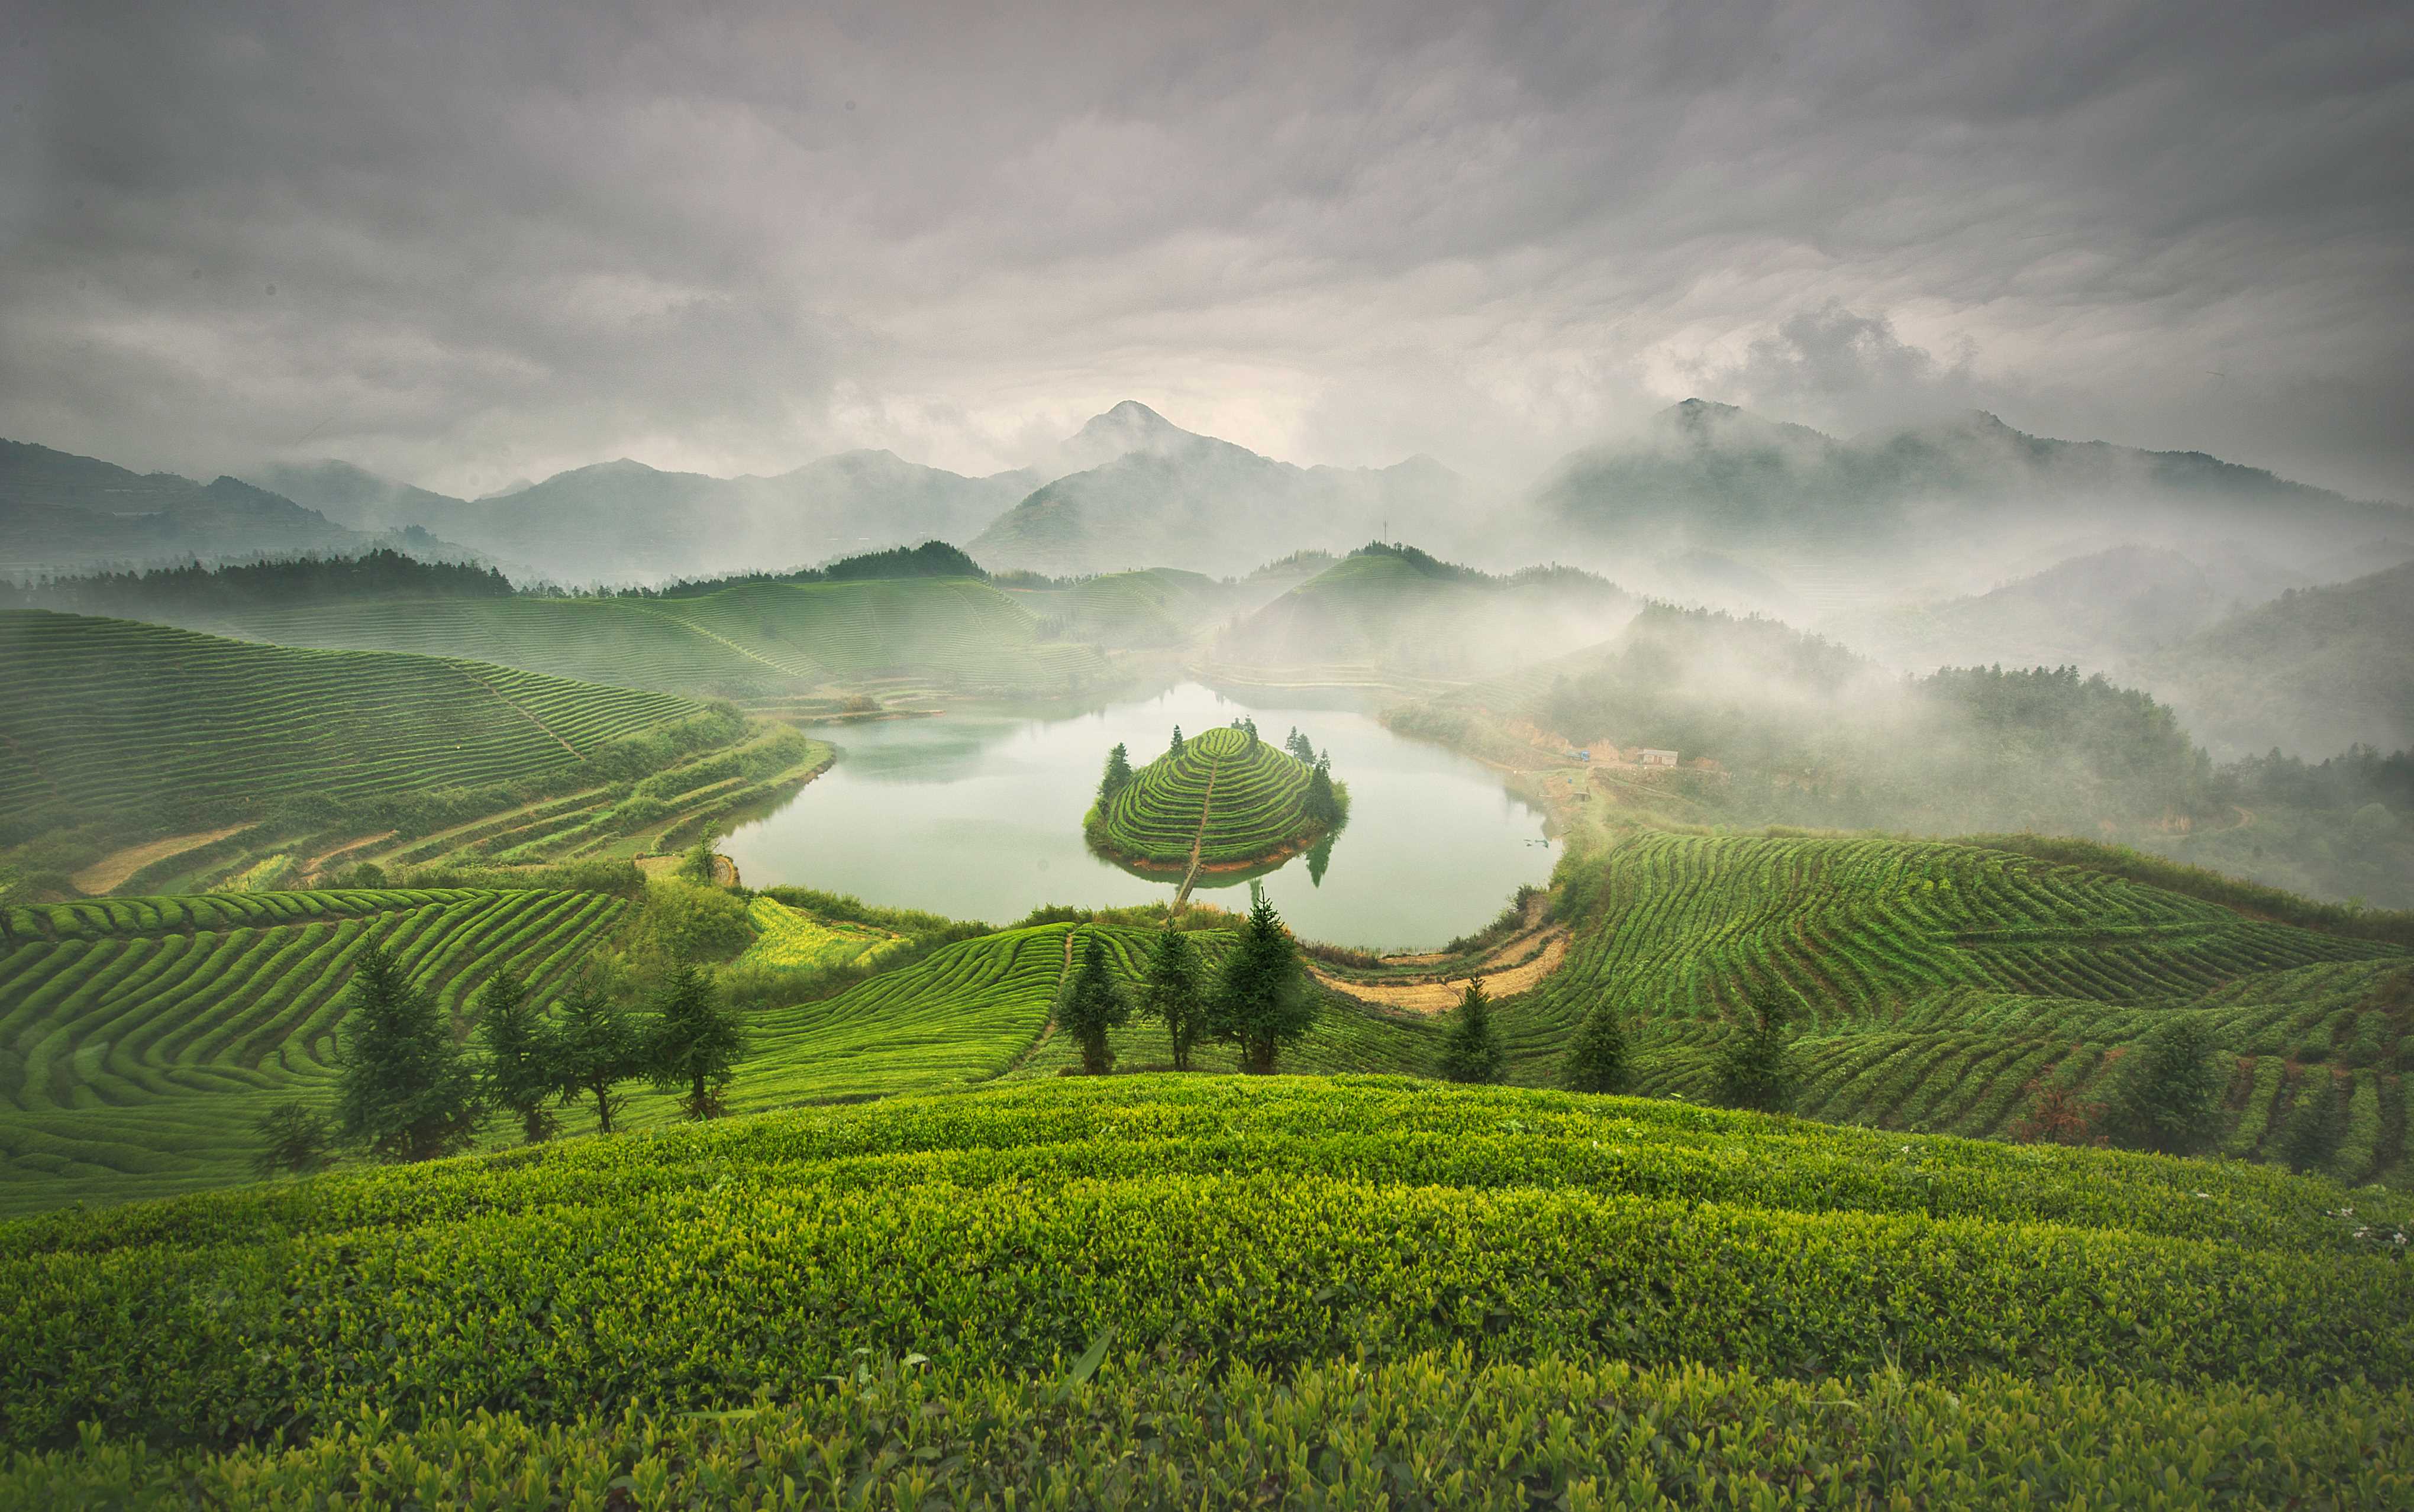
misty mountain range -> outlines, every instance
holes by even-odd
[[[205,485],[20,444],[0,451],[0,516],[11,528],[6,571],[354,548],[378,533],[413,526],[523,576],[576,584],[784,568],[936,537],[965,545],[986,567],[1065,575],[1162,566],[1231,576],[1302,547],[1342,551],[1373,539],[1406,540],[1491,568],[1554,560],[1592,569],[1640,592],[1810,622],[1865,608],[2008,593],[2006,600],[1937,612],[1943,644],[2004,641],[1988,624],[2056,615],[2054,593],[2081,601],[2077,618],[2128,615],[2170,640],[2170,611],[2254,600],[2414,556],[2414,510],[2357,500],[2211,457],[2030,437],[1986,414],[1841,438],[1702,400],[1664,409],[1635,435],[1572,453],[1522,497],[1498,499],[1430,457],[1377,468],[1304,467],[1184,429],[1131,400],[1096,416],[1029,467],[974,478],[867,449],[826,457],[776,476],[717,477],[659,470],[627,459],[582,467],[473,500],[388,481],[340,461],[275,466]],[[2117,543],[2162,556],[2111,560],[2097,570],[2098,586],[2126,606],[2098,610],[2086,587],[2009,591],[2006,564],[2049,568]],[[2071,624],[2064,640],[2102,649],[2103,637]]]

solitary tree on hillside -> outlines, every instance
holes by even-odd
[[[1140,990],[1143,1012],[1166,1024],[1171,1043],[1172,1065],[1177,1072],[1190,1071],[1192,1047],[1206,1027],[1206,1004],[1199,985],[1197,957],[1185,935],[1170,924],[1156,937]]]
[[[736,1015],[723,1002],[716,988],[693,963],[681,962],[672,972],[659,994],[646,1058],[650,1077],[659,1090],[689,1089],[681,1106],[691,1119],[714,1119],[725,1112],[723,1096],[744,1049],[743,1034]]]
[[[716,882],[718,874],[717,860],[709,839],[699,839],[683,856],[678,872],[683,880],[702,885],[709,885]]]
[[[1441,1068],[1446,1079],[1465,1083],[1488,1083],[1498,1079],[1506,1057],[1492,1021],[1490,1001],[1480,978],[1470,980],[1459,1005],[1446,1041]]]
[[[1092,1075],[1106,1075],[1111,1068],[1113,1057],[1109,1042],[1109,1030],[1127,1024],[1131,1015],[1130,1002],[1109,971],[1103,946],[1095,930],[1090,931],[1080,968],[1057,1015],[1060,1025],[1080,1044],[1083,1071]]]
[[[1625,1089],[1630,1070],[1629,1050],[1622,1017],[1610,1001],[1598,1001],[1581,1024],[1569,1050],[1564,1072],[1565,1084],[1572,1090],[1598,1093],[1617,1092]]]
[[[558,1093],[566,1102],[589,1095],[594,1099],[599,1130],[605,1134],[612,1133],[614,1113],[620,1101],[614,1088],[647,1075],[646,1046],[624,1015],[594,985],[582,983],[568,998],[557,1034]]]
[[[476,1073],[463,1054],[448,1018],[429,993],[412,988],[394,955],[373,945],[364,952],[354,974],[338,1083],[337,1125],[341,1136],[379,1159],[395,1162],[425,1161],[457,1151],[471,1143],[483,1114]]]
[[[2222,1098],[2229,1080],[2233,1062],[2216,1055],[2211,1032],[2195,1014],[2172,1013],[2120,1061],[2106,1109],[2106,1127],[2116,1141],[2131,1148],[2182,1155],[2199,1152],[2211,1145],[2220,1130]]]
[[[1185,739],[1178,724],[1172,732],[1169,754],[1175,756],[1181,755],[1185,748]]]
[[[1746,1025],[1722,1042],[1716,1052],[1720,1100],[1727,1106],[1766,1112],[1783,1112],[1791,1107],[1795,1092],[1796,1075],[1785,1002],[1775,992],[1755,989],[1749,1002]]]
[[[486,1053],[484,1074],[488,1103],[514,1114],[520,1121],[526,1143],[541,1143],[552,1134],[556,1120],[547,1104],[559,1093],[559,1050],[553,1029],[529,997],[526,982],[507,969],[496,972],[480,995],[479,1034]]]
[[[1102,803],[1111,800],[1131,779],[1133,776],[1125,745],[1119,742],[1113,747],[1109,754],[1099,788],[1099,798]]]
[[[1229,954],[1211,1006],[1211,1032],[1240,1046],[1243,1071],[1251,1074],[1273,1074],[1279,1046],[1304,1035],[1315,1021],[1316,1006],[1302,983],[1295,943],[1262,890],[1256,887],[1253,906],[1235,948]]]
[[[271,1109],[256,1124],[262,1145],[254,1161],[255,1171],[263,1178],[282,1174],[305,1175],[323,1168],[329,1162],[334,1130],[323,1111],[301,1101],[289,1101]]]

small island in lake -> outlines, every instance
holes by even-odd
[[[1246,720],[1185,740],[1177,728],[1167,754],[1134,771],[1123,745],[1110,751],[1097,799],[1084,820],[1085,836],[1094,851],[1134,870],[1186,877],[1198,870],[1230,870],[1264,866],[1307,850],[1339,830],[1348,816],[1348,788],[1331,778],[1329,763],[1296,729],[1281,747],[1267,743]]]

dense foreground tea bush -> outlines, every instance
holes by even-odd
[[[483,1408],[556,1421],[636,1401],[648,1412],[718,1411],[798,1398],[862,1360],[923,1356],[953,1377],[1051,1373],[1110,1327],[1119,1349],[1217,1372],[1466,1349],[1485,1365],[1552,1358],[1670,1368],[1693,1361],[1804,1381],[1900,1368],[1931,1380],[2089,1371],[2107,1380],[2396,1391],[2414,1378],[2414,1293],[2387,1197],[2350,1216],[2336,1188],[2251,1168],[1915,1138],[1567,1093],[1449,1090],[1410,1081],[1138,1077],[1057,1082],[763,1119],[22,1223],[0,1230],[0,1441],[21,1447],[66,1445],[84,1421],[164,1445],[334,1432],[373,1409],[399,1427]]]
[[[959,1379],[885,1360],[788,1402],[767,1401],[714,1415],[618,1409],[552,1424],[483,1413],[434,1419],[410,1431],[372,1415],[298,1446],[173,1454],[94,1437],[73,1451],[22,1455],[0,1466],[0,1504],[63,1508],[322,1508],[334,1505],[687,1507],[872,1506],[1485,1508],[1814,1505],[2384,1508],[2414,1499],[2414,1393],[2347,1389],[2293,1399],[2235,1386],[1981,1376],[1950,1387],[1893,1373],[1812,1383],[1696,1366],[1654,1370],[1561,1359],[1482,1365],[1466,1350],[1306,1367],[1284,1378],[1242,1365],[1223,1375],[1110,1351],[1085,1379],[1076,1360],[1036,1376]]]

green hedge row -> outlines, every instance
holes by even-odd
[[[150,1210],[196,1216],[191,1229],[121,1227],[116,1249],[43,1246],[67,1219],[9,1231],[0,1280],[0,1443],[59,1445],[87,1419],[165,1442],[236,1443],[280,1430],[322,1432],[370,1407],[417,1416],[481,1407],[558,1417],[636,1397],[656,1407],[710,1409],[803,1391],[863,1350],[924,1354],[953,1370],[1028,1372],[1112,1325],[1129,1346],[1221,1364],[1269,1368],[1465,1345],[1492,1361],[1555,1354],[1665,1365],[1696,1360],[1805,1378],[1900,1365],[1927,1375],[2087,1371],[2305,1390],[2361,1378],[2388,1388],[2414,1380],[2414,1280],[2391,1244],[2304,1250],[1964,1214],[1785,1207],[1781,1179],[1745,1201],[1637,1194],[1605,1186],[1527,1184],[1507,1162],[1482,1186],[1434,1140],[1370,1179],[1279,1158],[1296,1103],[1351,1100],[1349,1085],[1296,1082],[1221,1105],[1229,1146],[1184,1130],[1181,1084],[1153,1079],[1156,1092],[1105,1110],[1094,1149],[1051,1152],[1069,1131],[1043,1117],[1056,1087],[1032,1090],[1019,1148],[984,1153],[986,1094],[757,1121],[752,1129],[672,1139],[599,1141],[365,1181],[404,1199],[380,1221],[365,1202],[356,1226],[209,1242],[209,1202]],[[1816,1171],[1792,1158],[1786,1125],[1734,1119],[1721,1161]],[[902,1111],[958,1148],[875,1156],[886,1117]],[[1548,1113],[1551,1098],[1489,1094],[1498,1134]],[[783,1129],[839,1132],[800,1164],[771,1160]],[[359,1178],[337,1178],[292,1200],[342,1209]],[[2060,1178],[2079,1186],[2127,1163],[2073,1159]],[[2176,1178],[2218,1181],[2210,1167],[2164,1163]]]
[[[58,1508],[318,1508],[348,1505],[564,1507],[975,1506],[1185,1508],[1263,1505],[1393,1509],[1753,1507],[1786,1505],[2378,1508],[2414,1504],[2414,1394],[2353,1387],[2294,1400],[2239,1387],[1980,1377],[1950,1388],[1890,1373],[1811,1384],[1693,1366],[1657,1371],[1561,1360],[1485,1366],[1464,1352],[1307,1367],[1284,1379],[1243,1368],[1221,1376],[1138,1356],[1053,1362],[1037,1377],[956,1379],[896,1362],[857,1361],[840,1383],[710,1416],[616,1410],[549,1424],[474,1412],[400,1430],[386,1415],[365,1415],[294,1445],[177,1455],[89,1433],[74,1449],[0,1460],[0,1505]]]

